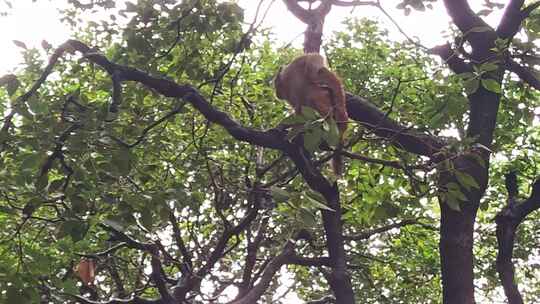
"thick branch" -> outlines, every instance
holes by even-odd
[[[180,230],[174,214],[173,210],[169,211],[169,221],[172,227],[173,237],[177,246],[179,250],[182,255],[184,264],[191,270],[193,266],[192,258],[193,258],[191,254],[188,250],[182,238],[181,232]]]
[[[294,255],[289,258],[288,263],[289,264],[312,267],[331,266],[331,263],[330,258],[326,257],[312,258],[303,257],[295,255]]]
[[[242,280],[238,287],[238,294],[237,299],[242,297],[247,294],[249,290],[252,286],[253,273],[257,260],[257,253],[260,248],[261,242],[265,239],[265,235],[268,224],[270,217],[265,217],[262,221],[260,225],[256,236],[253,241],[249,236],[246,236],[247,242],[246,254],[244,266],[244,270],[242,276]],[[260,199],[259,195],[256,199]]]
[[[430,53],[440,56],[443,61],[447,63],[450,68],[454,73],[459,74],[467,72],[471,72],[473,71],[472,67],[461,58],[457,55],[456,51],[452,50],[451,46],[448,42],[446,44],[434,47],[430,51]]]
[[[540,208],[540,178],[534,183],[532,192],[529,198],[521,203],[517,203],[509,204],[498,213],[495,219],[497,224],[496,233],[498,244],[498,253],[496,263],[497,270],[503,286],[506,297],[507,296],[509,304],[522,304],[523,300],[515,280],[515,268],[512,262],[514,242],[515,242],[515,234],[518,227],[528,214]],[[509,197],[509,202],[514,200],[513,196],[517,195],[517,183],[515,173],[512,172],[506,175],[505,182]]]
[[[275,257],[269,262],[264,271],[258,282],[243,298],[231,302],[228,304],[248,304],[257,303],[258,299],[262,296],[267,289],[276,273],[283,265],[287,263],[290,257],[294,255],[294,242],[288,241],[279,255]]]
[[[449,15],[452,19],[454,24],[460,29],[462,33],[466,33],[474,27],[481,26],[488,26],[481,18],[476,15],[469,5],[468,0],[445,0],[443,1]]]
[[[499,24],[496,31],[499,37],[504,39],[511,38],[519,31],[521,24],[523,20],[523,13],[521,12],[521,8],[524,4],[524,0],[511,0],[508,4]]]
[[[424,134],[417,133],[387,117],[387,115],[381,111],[366,99],[348,94],[347,97],[347,108],[350,119],[358,121],[368,129],[373,131],[376,135],[389,139],[396,146],[408,152],[420,155],[431,156],[439,151],[445,145],[443,141],[436,137]]]
[[[520,64],[512,59],[508,58],[506,61],[506,68],[510,71],[514,73],[522,80],[533,87],[538,90],[540,90],[540,82],[532,72],[525,67]]]
[[[498,27],[496,31],[499,37],[505,39],[510,39],[514,37],[516,33],[520,30],[522,22],[529,16],[531,12],[540,6],[540,1],[533,3],[522,9],[521,9],[525,1],[523,0],[512,0],[508,5],[502,17]]]
[[[179,85],[169,80],[151,76],[137,69],[116,64],[110,61],[102,55],[94,52],[82,42],[75,40],[69,40],[68,43],[75,49],[84,54],[87,59],[105,69],[111,75],[121,75],[122,80],[138,82],[154,90],[167,97],[171,97],[182,98],[190,103],[207,119],[222,126],[236,139],[253,144],[270,148],[283,150],[287,143],[280,132],[276,130],[270,130],[266,132],[243,127],[233,120],[225,113],[216,109],[200,95],[198,91],[188,85]]]
[[[331,1],[321,1],[320,5],[317,8],[310,10],[305,9],[298,4],[297,0],[284,0],[288,10],[296,16],[300,20],[304,23],[309,25],[310,24],[317,21],[317,19],[322,18],[327,15],[331,8]]]
[[[167,287],[167,284],[164,275],[161,262],[159,258],[157,247],[152,254],[151,261],[151,265],[152,271],[151,276],[156,286],[161,297],[165,303],[174,303],[174,300]]]
[[[522,10],[522,18],[525,19],[529,16],[532,12],[533,11],[539,7],[540,7],[540,0],[529,5]]]
[[[367,239],[376,234],[383,233],[395,228],[399,228],[410,225],[419,225],[428,229],[433,230],[437,230],[437,228],[424,224],[415,219],[407,219],[409,220],[404,220],[400,222],[388,225],[370,230],[353,235],[349,236],[345,236],[345,240],[353,240],[358,241]]]
[[[493,52],[490,49],[494,47],[494,42],[497,37],[496,33],[485,21],[472,11],[467,0],[443,0],[444,3],[449,14],[453,21],[463,34],[464,38],[469,41],[472,47],[472,52],[471,54],[474,60],[481,62],[485,60],[487,56]],[[475,29],[481,29],[483,30],[472,30]]]

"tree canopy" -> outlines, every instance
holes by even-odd
[[[43,41],[40,48],[28,48],[24,41],[14,40],[25,61],[14,73],[0,77],[0,219],[0,301],[7,303],[161,304],[184,303],[357,303],[540,303],[540,223],[537,210],[540,206],[540,122],[539,75],[540,2],[511,0],[503,4],[486,0],[481,10],[474,11],[466,0],[442,0],[452,23],[436,48],[424,47],[421,38],[412,38],[384,7],[395,6],[408,18],[439,7],[431,0],[285,0],[284,14],[292,14],[305,24],[303,51],[280,41],[262,23],[273,0],[258,0],[255,17],[248,19],[237,1],[197,0],[82,1],[67,0],[60,14],[74,37],[59,46]],[[336,149],[338,135],[334,121],[307,107],[298,115],[274,95],[273,79],[280,67],[304,52],[321,52],[342,80],[347,94],[348,128],[344,146]],[[324,21],[339,7],[353,7],[342,32],[329,32]],[[372,18],[355,18],[355,12],[367,6],[378,9],[393,27],[388,30]],[[327,162],[338,152],[345,160],[344,175],[335,177]],[[484,19],[496,10],[503,14],[494,26]],[[389,30],[401,32],[404,39],[397,41],[389,37]],[[98,10],[100,19],[87,20],[83,17]]]

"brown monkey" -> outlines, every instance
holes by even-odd
[[[84,285],[88,286],[92,286],[94,284],[95,274],[95,270],[96,266],[94,261],[93,259],[85,258],[81,258],[81,259],[74,269],[74,271],[84,284]]]
[[[338,126],[340,139],[338,149],[342,146],[344,134],[347,127],[348,116],[346,106],[344,89],[342,83],[335,73],[328,69],[324,58],[320,55],[316,53],[309,53],[298,57],[285,67],[280,69],[274,81],[276,92],[278,98],[287,100],[297,114],[301,112],[302,106],[308,106],[317,110],[322,117],[326,117],[330,116],[335,119]],[[335,155],[332,161],[332,166],[335,174],[339,176],[342,172],[342,160],[338,151]]]

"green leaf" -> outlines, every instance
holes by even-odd
[[[283,119],[279,124],[282,125],[291,125],[302,124],[306,122],[307,121],[305,116],[294,114],[292,114]]]
[[[31,171],[29,172],[36,170],[39,165],[40,165],[42,159],[40,154],[35,153],[33,154],[29,154],[25,157],[24,158],[21,164],[20,169],[24,171]]]
[[[300,208],[298,214],[302,223],[304,226],[305,227],[313,227],[317,225],[317,220],[315,215],[309,210],[305,208]]]
[[[131,151],[127,149],[122,148],[120,149],[115,150],[112,156],[112,165],[117,169],[119,174],[122,175],[128,175],[131,170],[131,166],[133,157]]]
[[[38,99],[36,95],[32,95],[28,100],[27,103],[28,107],[32,113],[37,114],[45,114],[49,111],[47,103],[42,101]]]
[[[482,78],[481,81],[483,87],[488,90],[495,93],[501,93],[501,87],[499,83],[496,80],[487,78]]]
[[[68,293],[75,294],[79,291],[79,288],[77,286],[77,281],[69,278],[64,281],[62,281],[60,286],[64,292]]]
[[[495,71],[499,68],[498,64],[497,64],[493,62],[488,62],[481,65],[480,64],[479,70],[484,72],[488,72]]]
[[[310,107],[304,106],[300,108],[302,109],[301,110],[302,116],[305,117],[306,121],[312,121],[320,118],[320,116],[318,112],[314,109]]]
[[[464,193],[460,190],[449,190],[448,192],[448,196],[456,198],[458,200],[465,202],[468,200]]]
[[[28,49],[25,43],[21,41],[17,40],[12,40],[14,44],[18,47],[22,48],[26,50]]]
[[[310,206],[314,208],[330,211],[334,212],[335,210],[327,206],[326,204],[322,203],[310,196],[306,196],[306,197],[308,200]]]
[[[326,131],[324,135],[324,140],[331,146],[338,146],[340,141],[339,130],[337,124],[335,120],[330,118],[325,121],[325,123],[328,129]]]
[[[492,29],[488,26],[477,26],[479,27],[474,27],[469,30],[468,33],[472,32],[477,33],[486,32],[491,30]]]
[[[79,214],[85,213],[88,209],[88,207],[87,200],[82,197],[79,195],[74,195],[70,197],[72,210],[76,213]]]
[[[33,197],[26,203],[22,211],[25,216],[31,216],[34,211],[40,206],[43,204],[43,199],[42,199],[38,197]]]
[[[289,192],[280,188],[274,186],[270,188],[272,197],[277,202],[275,203],[280,203],[285,202],[289,200],[290,196]]]
[[[16,210],[10,208],[6,206],[1,206],[0,204],[0,213],[9,214],[13,214],[11,215],[17,214]]]
[[[16,91],[20,85],[20,82],[16,76],[12,74],[8,74],[1,77],[0,78],[0,86],[5,86],[9,96],[13,96],[13,95]]]
[[[125,231],[126,227],[122,224],[121,220],[119,220],[119,217],[112,217],[105,219],[103,223],[119,231]]]
[[[36,189],[40,191],[40,190],[44,190],[48,185],[48,174],[41,174],[36,181],[35,185]]]
[[[140,221],[141,225],[149,231],[152,231],[153,227],[153,211],[148,208],[143,208],[143,210],[141,210],[141,214]]]
[[[60,188],[63,187],[65,180],[63,179],[56,179],[51,182],[48,188],[49,193],[53,193],[62,189]]]
[[[12,285],[7,288],[6,295],[7,299],[7,303],[37,303],[39,299],[38,295],[35,288],[22,288]]]
[[[465,91],[467,95],[470,95],[474,93],[478,90],[480,83],[480,82],[477,78],[473,78],[465,81],[464,84]]]
[[[63,238],[69,235],[72,239],[73,242],[78,242],[84,238],[89,228],[88,224],[86,222],[72,219],[74,220],[67,220],[62,223],[59,228],[57,235],[58,238]]]
[[[481,167],[486,168],[486,162],[479,154],[475,153],[470,153],[468,156],[474,159]]]
[[[307,131],[304,136],[304,146],[307,151],[312,152],[316,151],[323,140],[323,133],[318,130],[320,129],[312,129],[308,131]]]
[[[460,185],[461,185],[466,189],[469,191],[473,188],[479,189],[480,187],[479,185],[473,177],[467,173],[458,171],[454,171],[454,175],[455,175]]]
[[[441,199],[453,210],[457,211],[461,211],[460,205],[460,201],[458,200],[454,197],[446,193],[446,194],[441,196]]]
[[[477,15],[482,16],[487,16],[493,12],[493,10],[489,9],[484,9],[479,11],[478,10]]]
[[[137,6],[131,2],[127,1],[125,3],[126,7],[125,11],[128,12],[137,12]]]
[[[466,72],[462,73],[455,75],[462,79],[464,80],[468,80],[469,79],[474,78],[475,75],[473,73],[469,72]]]

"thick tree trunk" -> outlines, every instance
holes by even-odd
[[[446,201],[441,201],[440,252],[442,277],[443,299],[443,304],[468,304],[475,303],[474,297],[473,256],[472,250],[474,241],[473,236],[475,220],[480,201],[488,184],[489,154],[485,147],[489,147],[491,143],[496,120],[499,101],[499,96],[480,87],[477,92],[469,96],[471,110],[470,114],[471,120],[468,131],[468,137],[475,138],[484,147],[479,147],[458,157],[453,162],[455,170],[465,173],[473,177],[481,188],[468,191],[461,189],[468,199],[460,205],[461,211],[452,210]],[[448,182],[460,183],[450,173],[442,173],[440,184],[443,188]],[[483,159],[483,164],[476,158],[467,153],[474,153]]]
[[[478,202],[470,202],[464,203],[461,212],[450,209],[445,201],[440,203],[441,209],[440,246],[440,255],[442,271],[443,291],[443,304],[470,304],[474,303],[473,267],[473,231]]]
[[[328,250],[332,268],[331,272],[327,279],[336,299],[336,303],[345,304],[355,304],[355,299],[351,281],[346,266],[346,256],[344,246],[343,232],[341,219],[342,213],[339,196],[339,190],[335,182],[332,188],[327,193],[323,193],[327,201],[329,206],[334,211],[321,210],[322,214]]]

